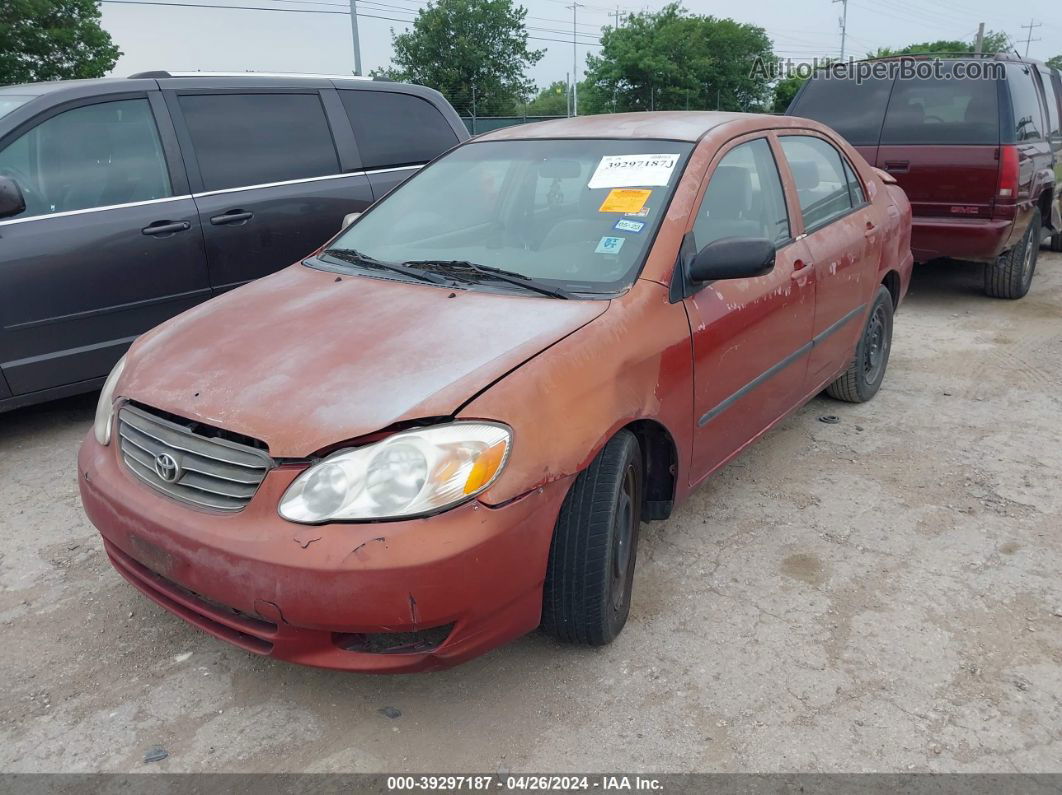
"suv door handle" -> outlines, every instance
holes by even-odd
[[[253,212],[245,211],[241,209],[234,209],[222,214],[211,217],[209,222],[213,225],[222,225],[241,224],[253,219]]]
[[[187,221],[173,222],[166,220],[154,222],[141,230],[144,235],[158,236],[160,237],[173,235],[178,232],[190,230],[191,224]]]

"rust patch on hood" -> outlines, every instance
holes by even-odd
[[[454,301],[449,288],[357,276],[335,283],[335,273],[314,270],[299,264],[202,304],[144,335],[132,348],[117,393],[169,412],[260,439],[276,457],[305,457],[327,446],[407,420],[428,416],[447,416],[488,384],[607,310],[609,301],[563,300],[462,290]]]

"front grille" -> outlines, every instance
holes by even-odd
[[[204,508],[230,512],[239,511],[250,501],[274,462],[264,451],[223,438],[209,437],[195,431],[195,424],[184,425],[155,415],[128,403],[119,410],[118,429],[122,459],[131,472],[150,486],[175,499]]]

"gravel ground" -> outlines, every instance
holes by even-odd
[[[1062,256],[1044,251],[1031,295],[1016,303],[983,298],[978,271],[953,265],[921,269],[898,320],[890,370],[876,400],[858,407],[817,398],[708,483],[668,521],[644,527],[631,619],[621,638],[603,650],[570,649],[535,634],[456,669],[426,676],[372,677],[313,670],[254,657],[204,635],[141,597],[113,571],[79,505],[73,457],[92,417],[95,395],[0,415],[0,666],[0,770],[9,771],[799,771],[1062,771]],[[169,752],[163,761],[143,761],[156,744]],[[841,417],[837,425],[817,421],[825,413]]]

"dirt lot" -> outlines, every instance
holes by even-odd
[[[897,323],[892,361],[882,392],[868,405],[852,406],[817,398],[709,483],[669,521],[644,528],[631,620],[618,642],[602,650],[567,648],[535,634],[454,670],[438,674],[381,678],[312,670],[253,657],[200,633],[148,602],[113,572],[79,506],[73,456],[92,419],[94,395],[0,416],[0,666],[0,769],[8,771],[780,771],[1062,771],[1062,256],[1044,251],[1032,293],[1020,303],[982,298],[977,271],[953,266],[921,270]],[[164,762],[144,763],[145,751],[158,744],[169,752]],[[841,417],[837,425],[817,421],[828,413]]]

